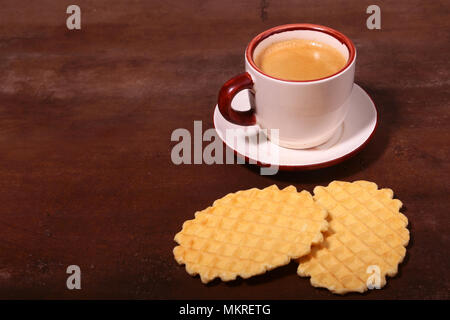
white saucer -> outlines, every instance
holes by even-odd
[[[237,131],[242,136],[237,139],[249,139],[248,135],[254,134],[255,130],[259,129],[258,125],[245,127],[233,124],[227,121],[221,114],[218,109],[217,104],[214,113],[214,126],[219,136],[225,144],[239,156],[244,157],[248,162],[260,165],[265,165],[278,166],[280,170],[304,170],[315,169],[334,165],[352,156],[365,147],[372,137],[377,126],[378,118],[377,110],[373,102],[367,93],[359,85],[355,84],[349,101],[350,105],[348,113],[344,122],[331,139],[319,146],[313,148],[300,150],[284,148],[274,144],[269,141],[270,148],[276,148],[275,155],[272,156],[265,154],[263,158],[259,155],[255,148],[249,148],[244,145],[229,146],[225,141],[225,133],[227,129],[242,129]],[[248,96],[247,89],[239,93],[234,99],[232,104],[234,109],[239,110],[246,110],[250,108],[250,102]]]

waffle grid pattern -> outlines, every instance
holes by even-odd
[[[195,214],[195,219],[185,222],[181,231],[175,236],[175,240],[179,245],[174,248],[174,255],[177,262],[186,266],[186,271],[192,275],[199,274],[202,282],[206,283],[218,277],[225,281],[234,280],[238,276],[245,278],[260,274],[279,266],[287,264],[291,260],[309,253],[313,244],[323,241],[322,231],[327,230],[326,211],[315,203],[311,195],[305,191],[298,193],[294,187],[290,187],[280,190],[275,185],[262,190],[252,189],[230,194],[214,202],[213,206]]]
[[[299,276],[310,276],[312,285],[318,287],[325,287],[333,292],[341,294],[352,291],[363,292],[367,290],[367,280],[370,275],[367,271],[367,267],[374,265],[380,267],[380,287],[384,286],[386,282],[385,275],[394,276],[398,270],[398,264],[403,261],[406,251],[405,247],[409,241],[409,232],[406,227],[408,222],[407,218],[398,211],[403,204],[398,200],[393,198],[393,193],[391,189],[379,189],[375,183],[364,181],[357,181],[353,183],[334,181],[327,187],[315,187],[314,192],[314,200],[329,211],[329,229],[325,236],[325,241],[314,248],[309,255],[301,258],[298,270]]]

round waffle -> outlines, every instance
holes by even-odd
[[[173,251],[176,261],[180,264],[185,264],[186,270],[191,275],[199,274],[202,282],[206,283],[218,277],[224,281],[234,280],[238,276],[245,278],[264,273],[279,266],[288,264],[291,259],[298,258],[310,252],[312,244],[320,243],[323,239],[322,232],[326,230],[328,225],[326,221],[327,211],[315,203],[310,193],[306,191],[298,192],[295,187],[291,186],[281,190],[274,185],[261,190],[255,188],[230,194],[214,202],[213,206],[209,207],[202,211],[196,212],[195,219],[186,221],[174,240],[179,244]]]
[[[342,294],[349,292],[365,292],[369,287],[382,288],[386,283],[386,276],[395,276],[398,271],[398,265],[404,259],[409,238],[409,232],[407,228],[408,219],[398,211],[402,205],[401,201],[393,198],[393,191],[389,189],[378,189],[377,184],[367,181],[345,182],[335,181],[324,187],[315,187],[314,192],[314,198],[317,203],[328,211],[329,228],[322,243],[313,247],[310,254],[299,259],[298,275],[303,276],[310,276],[311,284],[316,287],[324,287],[335,293]]]

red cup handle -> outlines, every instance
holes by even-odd
[[[248,126],[256,124],[255,112],[254,108],[246,111],[238,111],[231,108],[231,103],[235,95],[240,91],[246,89],[253,89],[253,82],[250,75],[246,72],[232,78],[225,83],[220,90],[218,98],[218,104],[219,110],[224,118],[229,121],[235,124],[246,126]]]

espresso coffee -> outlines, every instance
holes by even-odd
[[[335,48],[327,44],[316,41],[301,39],[292,39],[271,44],[258,55],[255,60],[256,65],[265,73],[274,77],[286,80],[294,80],[301,81],[318,79],[329,76],[338,72],[344,67],[347,61],[345,57]]]

